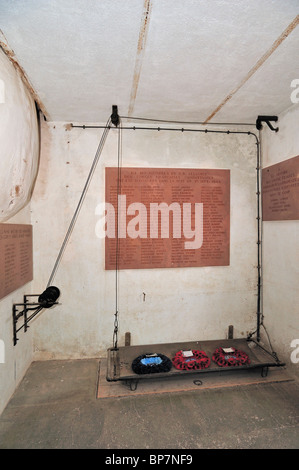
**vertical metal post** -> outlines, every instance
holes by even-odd
[[[26,333],[27,329],[27,297],[28,296],[24,295],[24,330]]]
[[[13,305],[13,341],[14,347],[17,343],[17,325],[17,309],[16,305]]]
[[[262,248],[261,225],[261,192],[260,188],[261,176],[261,170],[260,147],[260,143],[258,138],[256,143],[257,147],[257,165],[256,169],[257,173],[257,192],[256,190],[257,198],[257,269],[258,273],[257,288],[257,341],[260,342],[260,336],[261,314],[262,316],[261,307],[261,300],[262,278],[262,262],[261,253]]]

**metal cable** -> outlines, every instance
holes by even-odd
[[[116,248],[115,273],[115,313],[114,324],[113,341],[113,345],[114,349],[117,349],[118,345],[119,314],[119,260],[120,252],[119,231],[121,211],[119,205],[119,196],[121,193],[121,179],[122,157],[122,153],[121,151],[122,147],[122,143],[121,124],[118,128],[118,145],[117,168],[117,206],[116,229]]]
[[[260,341],[260,327],[262,315],[261,308],[261,284],[262,280],[261,273],[262,268],[261,249],[261,242],[262,244],[261,235],[261,212],[260,193],[261,195],[260,186],[260,175],[261,169],[260,152],[259,143],[257,140],[257,168],[256,166],[257,174],[257,181],[256,185],[257,189],[256,191],[257,197],[257,255],[258,284],[257,301],[257,341]]]
[[[107,137],[110,129],[111,117],[109,117],[105,127],[93,161],[91,168],[86,181],[78,203],[75,211],[67,231],[60,249],[47,285],[48,288],[52,283],[55,276],[62,257],[68,243],[70,237],[73,230],[81,208],[87,192],[90,183],[95,170],[102,151]]]
[[[222,123],[208,122],[186,121],[166,120],[158,119],[146,118],[142,117],[122,116],[123,119],[134,120],[146,121],[155,122],[172,123],[177,124],[208,125],[216,125],[225,126],[229,125],[234,126],[234,125],[247,126],[254,126],[257,124],[253,123]]]

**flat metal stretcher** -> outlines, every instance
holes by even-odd
[[[130,386],[131,390],[136,390],[139,380],[163,378],[191,374],[198,374],[260,368],[262,377],[267,376],[269,367],[277,367],[286,365],[275,358],[255,341],[242,338],[243,339],[231,339],[185,342],[158,344],[127,346],[116,348],[109,348],[107,352],[107,368],[106,381],[126,381]],[[193,350],[192,349],[204,351],[211,360],[210,366],[204,369],[190,370],[179,370],[173,367],[169,372],[165,372],[150,374],[138,374],[134,373],[131,366],[134,359],[143,354],[150,354],[155,353],[162,354],[172,359],[178,351],[183,350]],[[215,350],[220,347],[225,348],[233,347],[241,350],[249,356],[250,360],[250,364],[241,366],[221,367],[212,361],[212,356]]]

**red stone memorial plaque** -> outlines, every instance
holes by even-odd
[[[297,156],[274,165],[267,167],[262,170],[262,211],[263,221],[294,220],[299,220],[299,156]]]
[[[106,168],[106,182],[105,269],[110,270],[116,268],[116,250],[118,245],[118,269],[140,269],[208,266],[229,266],[230,231],[230,171],[214,169],[175,169],[153,168],[122,168],[120,182],[117,188],[118,168]],[[117,240],[117,228],[119,236]]]
[[[33,279],[33,262],[32,239],[32,225],[10,224],[0,224],[0,299],[4,297],[30,281]]]

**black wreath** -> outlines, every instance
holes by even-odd
[[[143,354],[134,359],[132,363],[132,370],[137,374],[148,374],[165,372],[169,372],[172,366],[172,363],[170,359],[166,356],[162,354],[156,354],[153,356],[153,354]],[[150,357],[158,357],[163,361],[159,364],[142,364],[142,359],[148,358]]]

